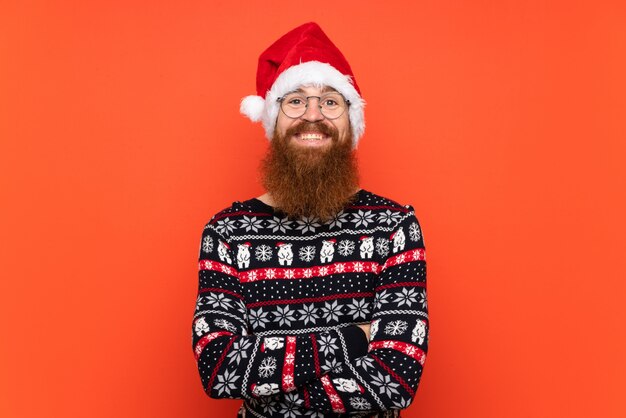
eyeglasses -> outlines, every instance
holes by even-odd
[[[318,96],[305,96],[303,93],[295,93],[290,93],[282,97],[278,98],[282,112],[288,117],[294,119],[300,118],[304,115],[308,107],[309,99],[313,98],[318,99],[318,104],[321,114],[327,119],[333,120],[339,118],[350,104],[350,101],[345,99],[339,92],[331,92]]]

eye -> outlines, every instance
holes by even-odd
[[[333,108],[341,106],[342,102],[342,101],[341,97],[336,94],[330,94],[322,97],[321,101],[321,105],[327,108]]]
[[[291,105],[300,105],[304,102],[299,98],[292,98],[288,100],[287,103]]]
[[[284,102],[285,103],[290,106],[295,107],[301,107],[306,105],[306,99],[299,95],[289,95],[285,97]]]

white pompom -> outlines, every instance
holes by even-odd
[[[246,116],[253,121],[256,122],[260,121],[262,117],[265,105],[265,100],[259,96],[252,95],[246,97],[242,99],[240,107],[240,112]]]

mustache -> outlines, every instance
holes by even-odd
[[[338,138],[338,130],[321,122],[311,122],[305,121],[295,126],[288,128],[285,133],[285,137],[289,137],[295,135],[305,132],[317,132],[330,137],[334,138]]]

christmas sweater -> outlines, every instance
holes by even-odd
[[[398,203],[361,189],[352,203],[326,223],[314,218],[293,219],[255,198],[233,204],[213,216],[204,228],[199,251],[199,286],[192,328],[192,345],[203,388],[211,398],[235,398],[244,400],[239,415],[249,417],[280,417],[399,416],[398,411],[407,407],[415,396],[427,353],[429,326],[427,310],[425,248],[420,225],[411,206]],[[370,324],[370,342],[357,324]]]

